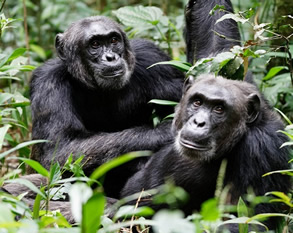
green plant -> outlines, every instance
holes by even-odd
[[[21,93],[18,89],[20,85],[26,85],[26,80],[23,72],[31,72],[35,67],[27,64],[27,57],[25,57],[26,49],[22,48],[18,48],[9,54],[3,53],[0,49],[0,80],[1,86],[4,86],[0,93],[0,147],[1,151],[5,146],[11,146],[18,150],[21,156],[28,157],[30,153],[28,146],[34,142],[23,145],[19,144],[28,139],[30,116],[28,107],[30,104],[29,100],[24,96],[25,92]],[[16,21],[12,19],[6,19],[3,13],[0,16],[2,34],[5,29],[11,28],[10,24]],[[3,167],[4,163],[5,152],[0,153],[1,167]]]
[[[154,7],[144,7],[140,5],[138,6],[129,6],[120,8],[112,13],[119,19],[119,20],[123,25],[127,27],[126,29],[130,38],[134,37],[134,35],[139,35],[144,37],[151,38],[159,43],[161,47],[166,48],[168,51],[169,55],[173,56],[173,51],[174,47],[178,47],[178,42],[183,39],[181,33],[178,29],[182,29],[183,21],[183,17],[181,16],[177,17],[175,21],[176,23],[169,17],[163,14],[163,12],[160,8]]]

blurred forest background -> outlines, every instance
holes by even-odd
[[[54,40],[57,33],[62,32],[74,21],[92,15],[103,15],[111,17],[121,23],[130,38],[146,38],[152,40],[173,57],[174,60],[185,61],[185,46],[183,33],[184,27],[184,10],[187,0],[143,0],[139,1],[133,0],[87,0],[83,1],[75,0],[0,0],[0,188],[4,181],[16,175],[25,173],[25,166],[7,158],[16,155],[23,158],[29,158],[30,152],[30,145],[36,142],[30,140],[31,123],[29,96],[29,84],[32,71],[49,59],[55,56]],[[293,64],[292,60],[293,48],[293,0],[248,0],[244,1],[232,0],[236,16],[236,20],[239,24],[243,47],[241,51],[247,51],[236,55],[243,58],[243,65],[253,72],[255,81],[261,90],[273,106],[280,110],[286,125],[286,133],[290,140],[286,146],[292,146],[293,134]],[[287,203],[292,210],[293,206],[291,197],[286,196]],[[137,6],[153,6],[158,8],[149,9]],[[19,232],[10,230],[1,232]],[[0,213],[0,227],[2,221]]]

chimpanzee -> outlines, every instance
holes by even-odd
[[[198,210],[204,201],[214,196],[219,168],[223,159],[227,159],[227,167],[224,181],[224,185],[230,185],[229,195],[232,203],[236,204],[240,196],[246,194],[248,188],[253,188],[256,195],[263,195],[267,192],[274,191],[287,192],[290,186],[290,181],[287,176],[273,175],[262,177],[265,173],[276,170],[288,169],[289,152],[286,147],[280,148],[282,144],[288,140],[284,134],[277,131],[283,129],[283,124],[279,117],[272,109],[253,84],[241,81],[224,79],[220,76],[202,75],[187,85],[182,100],[176,109],[172,127],[175,135],[175,142],[171,145],[167,146],[153,155],[144,168],[132,176],[128,181],[122,191],[121,197],[145,190],[157,187],[165,182],[168,178],[173,180],[175,184],[184,188],[190,195],[190,201],[182,208],[187,215],[194,210]],[[267,204],[256,205],[255,212],[260,213],[264,212],[269,213],[277,211],[274,206]],[[270,227],[274,227],[274,223],[270,222]],[[143,204],[149,201],[142,201]]]
[[[160,99],[178,101],[182,94],[182,86],[184,75],[179,71],[171,66],[159,65],[149,69],[148,67],[157,62],[169,60],[168,56],[152,43],[146,40],[135,40],[129,41],[125,34],[117,23],[104,16],[87,17],[74,23],[62,34],[57,34],[55,42],[58,58],[49,61],[34,71],[31,82],[30,90],[33,127],[32,128],[32,139],[48,139],[49,143],[38,144],[33,147],[32,158],[38,161],[48,169],[54,157],[62,166],[71,152],[76,158],[80,155],[85,155],[84,171],[89,174],[100,165],[126,152],[141,150],[156,150],[171,140],[170,123],[164,123],[154,128],[152,118],[153,114],[162,118],[173,112],[173,107],[153,106],[147,102],[153,99]],[[121,166],[111,174],[107,174],[108,188],[106,192],[108,196],[115,197],[120,187],[130,174],[140,166],[130,162],[127,168]]]
[[[189,0],[186,6],[185,13],[185,19],[186,23],[185,34],[187,61],[192,64],[197,60],[201,58],[210,57],[216,55],[221,52],[225,51],[229,51],[229,49],[236,45],[240,45],[240,36],[238,26],[234,20],[230,19],[226,19],[216,24],[215,24],[217,20],[221,18],[227,12],[233,13],[233,8],[230,0],[211,0],[207,1],[203,0]],[[210,11],[217,5],[225,6],[225,12],[217,10],[213,15],[209,15]]]

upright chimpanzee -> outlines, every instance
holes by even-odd
[[[183,187],[190,195],[190,201],[182,208],[187,214],[199,209],[201,203],[214,196],[217,177],[220,165],[223,159],[227,159],[227,167],[224,181],[224,185],[230,185],[229,196],[233,204],[237,203],[238,199],[246,193],[248,188],[253,188],[256,195],[262,195],[270,191],[280,191],[287,192],[290,185],[289,177],[280,175],[261,176],[265,173],[276,170],[287,169],[289,157],[288,149],[279,147],[288,140],[285,135],[277,131],[283,129],[283,125],[279,117],[267,103],[254,85],[244,82],[225,79],[219,76],[203,75],[186,87],[186,90],[180,103],[176,109],[175,117],[173,121],[173,128],[175,136],[175,142],[154,154],[146,164],[145,168],[141,170],[131,177],[122,191],[122,197],[145,190],[157,187],[165,182],[167,178],[172,179],[176,185]],[[275,212],[274,206],[267,204],[256,205],[255,213]],[[270,222],[270,227],[274,227],[274,222]]]
[[[223,16],[226,13],[222,11],[216,11],[214,15],[210,15],[209,13],[216,5],[220,5],[224,6],[227,12],[233,12],[232,4],[231,4],[230,0],[189,0],[188,4],[187,4],[185,13],[186,27],[185,35],[187,56],[187,61],[192,64],[197,60],[201,58],[213,56],[223,51],[227,51],[235,45],[240,45],[240,36],[237,24],[233,19],[227,19],[215,24],[217,20]]]
[[[43,165],[48,168],[54,157],[60,164],[64,164],[69,154],[73,153],[76,157],[84,154],[86,163],[83,168],[88,175],[97,167],[107,161],[127,152],[141,150],[151,150],[155,151],[171,139],[170,124],[166,123],[153,128],[152,122],[153,108],[158,116],[163,117],[170,113],[174,109],[160,106],[153,106],[147,103],[152,99],[162,99],[179,101],[182,92],[183,74],[170,66],[160,65],[150,69],[148,67],[157,62],[169,60],[169,57],[152,43],[145,40],[134,40],[129,42],[125,34],[118,24],[106,17],[98,16],[83,19],[74,23],[62,34],[58,34],[56,38],[56,48],[59,58],[51,60],[34,71],[31,83],[31,104],[33,124],[32,133],[33,139],[48,139],[49,143],[38,144],[33,147],[32,158],[39,161]],[[126,178],[136,170],[138,165],[131,163],[127,169],[122,166],[112,173],[107,175],[108,187],[106,191],[107,195],[115,197]]]

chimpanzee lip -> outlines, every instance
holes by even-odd
[[[182,139],[182,137],[180,140],[180,144],[184,147],[188,148],[189,149],[201,151],[207,151],[211,149],[210,146],[201,144],[194,142],[188,141],[190,140]]]
[[[125,73],[125,72],[126,71],[122,70],[118,72],[114,72],[113,74],[107,75],[102,75],[103,78],[107,79],[111,78],[115,78],[123,76]]]

